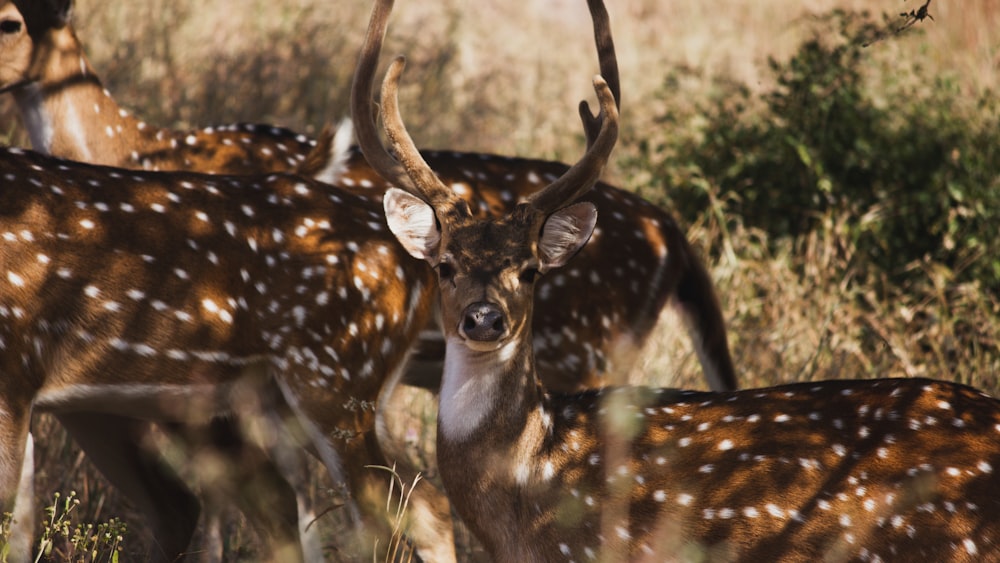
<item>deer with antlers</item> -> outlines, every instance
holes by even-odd
[[[431,172],[404,128],[395,97],[403,62],[400,56],[388,68],[381,93],[384,129],[392,154],[381,145],[372,115],[371,87],[392,2],[381,0],[372,18],[353,86],[352,109],[364,155],[396,187],[385,194],[384,206],[390,228],[410,254],[431,264],[438,274],[441,318],[447,345],[438,419],[438,456],[442,481],[455,509],[497,561],[720,559],[747,561],[889,560],[964,561],[1000,559],[1000,441],[1000,402],[964,385],[925,379],[893,379],[804,383],[765,389],[717,393],[621,386],[577,394],[549,393],[540,381],[532,348],[532,311],[536,281],[568,263],[593,234],[599,217],[594,205],[573,200],[593,187],[616,141],[619,117],[614,97],[602,77],[593,81],[601,107],[597,118],[585,112],[584,123],[600,128],[582,159],[563,175],[503,217],[480,219]]]

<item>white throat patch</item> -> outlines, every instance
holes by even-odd
[[[488,355],[473,352],[456,337],[449,337],[447,341],[443,374],[441,387],[439,417],[439,430],[446,439],[459,441],[466,438],[482,426],[485,420],[492,415],[500,383],[502,359],[494,358],[487,360]],[[501,357],[509,358],[514,354],[506,348],[514,345],[513,341],[498,352]]]
[[[34,83],[26,86],[16,97],[19,106],[24,120],[24,126],[28,131],[33,150],[47,154],[51,154],[53,131],[51,119],[44,106],[44,98],[41,86]]]

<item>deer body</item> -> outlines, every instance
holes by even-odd
[[[379,376],[405,352],[381,337],[422,321],[421,297],[427,285],[426,269],[409,258],[398,264],[399,251],[385,232],[376,208],[367,200],[319,183],[282,175],[257,178],[253,185],[241,178],[129,173],[48,158],[8,148],[2,152],[4,273],[5,355],[26,377],[43,407],[98,406],[89,402],[112,387],[137,398],[178,386],[204,385],[211,392],[255,364],[272,364],[290,371],[287,381],[299,381],[321,395],[355,378],[359,397],[377,393]],[[357,297],[385,303],[385,309],[373,308],[351,325],[341,303]],[[324,422],[335,415],[303,396],[302,404]],[[151,375],[150,382],[130,386],[129,370]],[[361,369],[355,374],[339,366],[335,358]],[[177,388],[176,395],[204,395]],[[322,349],[333,340],[338,348]]]
[[[374,419],[373,407],[385,378],[400,371],[410,344],[428,319],[431,282],[427,268],[399,252],[371,201],[320,183],[290,176],[232,177],[127,172],[73,163],[9,148],[0,152],[0,249],[3,290],[0,294],[0,348],[6,420],[0,493],[8,510],[32,406],[60,413],[101,413],[200,424],[215,415],[237,410],[232,397],[242,386],[278,383],[337,482],[364,478],[364,465],[386,463],[369,445]]]
[[[617,100],[601,76],[594,81],[601,108],[596,118],[585,105],[581,113],[589,141],[587,153],[566,173],[500,218],[479,218],[433,174],[407,134],[395,100],[403,57],[391,63],[382,86],[382,118],[391,153],[378,141],[369,93],[392,0],[384,0],[376,6],[356,76],[352,108],[363,150],[374,167],[401,189],[389,189],[384,200],[387,223],[406,250],[437,269],[441,323],[447,345],[438,419],[437,450],[442,482],[456,511],[497,561],[678,560],[796,561],[971,561],[1000,559],[1000,479],[994,471],[1000,461],[1000,401],[960,384],[923,379],[829,381],[725,393],[615,386],[579,394],[549,394],[540,379],[533,352],[532,320],[536,280],[566,266],[594,234],[599,214],[592,202],[571,203],[595,184],[618,136]]]
[[[932,380],[883,380],[804,383],[757,391],[706,393],[663,389],[617,388],[577,395],[548,395],[540,391],[523,355],[499,363],[494,354],[477,355],[458,342],[448,347],[449,361],[442,388],[465,387],[493,401],[462,401],[460,396],[442,394],[438,449],[442,480],[456,510],[497,561],[612,560],[661,560],[665,556],[747,561],[890,560],[987,561],[1000,555],[1000,479],[993,472],[1000,460],[1000,403],[968,387]],[[453,417],[478,406],[482,423],[470,429],[454,422]],[[828,398],[818,406],[816,396]]]

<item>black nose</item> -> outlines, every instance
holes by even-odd
[[[480,302],[469,305],[465,310],[462,326],[462,331],[466,337],[472,340],[488,342],[497,340],[504,334],[505,324],[503,312],[496,306],[490,303]]]

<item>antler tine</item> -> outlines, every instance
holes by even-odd
[[[445,186],[422,157],[405,127],[398,107],[398,87],[399,79],[405,66],[405,57],[397,56],[390,65],[383,81],[381,92],[383,107],[383,124],[387,138],[400,163],[418,190],[420,195],[433,206],[437,207],[441,204],[459,199],[452,190]]]
[[[594,87],[600,103],[601,111],[593,120],[595,124],[600,124],[599,130],[583,157],[561,177],[531,196],[528,201],[538,210],[544,213],[548,213],[568,204],[587,191],[599,180],[603,168],[607,162],[617,140],[618,130],[618,113],[615,99],[607,82],[600,76],[595,76]]]
[[[351,99],[351,111],[359,146],[368,163],[387,181],[407,191],[414,192],[414,186],[402,167],[385,149],[379,137],[378,130],[375,122],[378,110],[372,99],[372,88],[379,57],[387,26],[387,20],[393,4],[393,0],[377,1],[373,7],[368,27],[358,60],[352,84]]]
[[[369,24],[359,57],[352,85],[351,100],[351,109],[360,148],[367,161],[382,177],[392,184],[432,203],[441,197],[439,187],[451,194],[440,182],[420,156],[403,126],[391,127],[386,123],[386,133],[392,140],[394,148],[400,156],[402,163],[394,157],[385,149],[379,136],[375,120],[379,111],[371,96],[375,71],[386,32],[388,19],[394,0],[378,0],[373,7]],[[387,72],[383,87],[383,104],[393,107],[397,122],[401,123],[395,97],[395,88],[389,89],[385,87],[396,67],[394,82],[397,81],[403,63],[397,58]],[[428,173],[435,182],[428,182]],[[400,140],[400,136],[405,137],[405,141]]]
[[[372,99],[372,88],[375,71],[387,27],[387,21],[392,5],[392,0],[384,2],[376,2],[372,10],[368,27],[358,60],[352,84],[351,99],[351,108],[352,118],[356,129],[355,133],[364,156],[371,166],[389,182],[409,191],[413,187],[400,164],[386,151],[381,142],[375,122],[377,111]]]
[[[616,54],[612,35],[608,13],[602,0],[588,0],[588,5],[593,23],[595,43],[597,48],[601,75],[607,82],[620,111],[621,99],[619,73]],[[588,149],[593,143],[600,130],[601,124],[597,116],[593,115],[586,101],[581,101],[579,110],[586,136]]]

